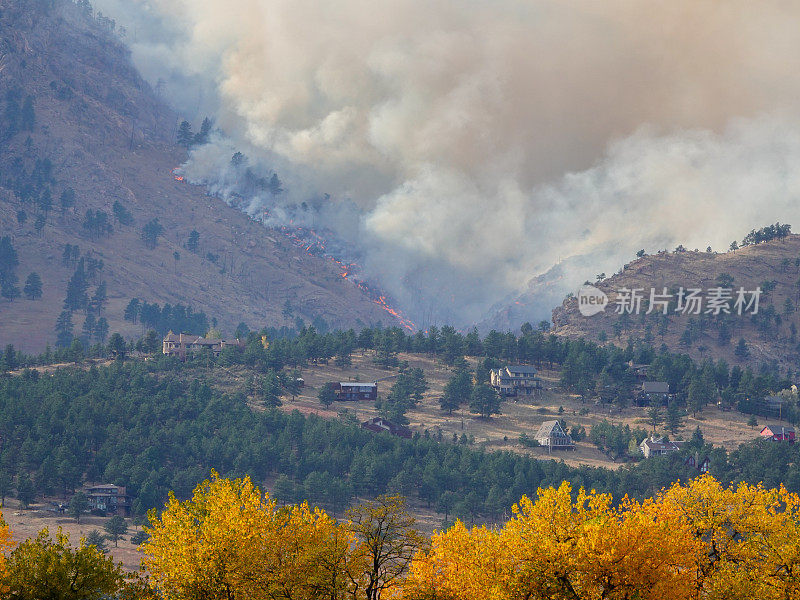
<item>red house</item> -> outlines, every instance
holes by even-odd
[[[784,425],[768,424],[761,430],[760,434],[762,438],[769,439],[775,441],[787,441],[791,443],[795,442],[795,429],[789,425]]]

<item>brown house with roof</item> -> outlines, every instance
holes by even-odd
[[[109,484],[103,484],[95,486],[89,488],[87,492],[89,507],[92,510],[99,510],[107,513],[116,514],[123,516],[129,516],[131,511],[131,497],[126,494],[126,487]]]
[[[660,381],[643,381],[638,396],[638,401],[640,405],[654,404],[654,402],[667,403],[673,398],[669,391],[669,383]]]
[[[225,347],[244,347],[244,343],[238,339],[233,340],[213,339],[182,333],[177,335],[170,331],[163,340],[162,347],[163,354],[170,356],[178,356],[181,360],[185,360],[187,354],[205,350],[212,352],[216,357]]]
[[[499,369],[492,369],[490,373],[490,382],[492,387],[502,396],[516,396],[521,394],[530,395],[535,391],[541,389],[541,380],[537,375],[538,371],[535,367],[528,365],[508,365]]]
[[[339,382],[335,389],[337,396],[337,400],[343,401],[376,400],[378,395],[378,387],[377,382],[368,383],[366,382]]]

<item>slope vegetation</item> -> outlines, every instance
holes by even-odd
[[[298,317],[309,323],[320,319],[335,326],[394,322],[394,318],[354,285],[342,279],[339,267],[326,258],[311,256],[284,234],[266,229],[237,210],[205,194],[203,190],[177,181],[171,171],[185,159],[185,151],[174,142],[178,118],[158,97],[131,65],[128,51],[108,19],[96,18],[86,9],[67,0],[40,2],[13,0],[0,5],[0,128],[0,235],[9,237],[19,264],[13,270],[20,293],[31,271],[41,276],[43,292],[40,300],[7,297],[0,300],[0,343],[13,343],[25,351],[39,350],[56,339],[54,328],[66,295],[66,285],[81,261],[103,266],[89,277],[89,298],[105,280],[108,300],[97,312],[109,321],[110,330],[132,335],[140,333],[139,326],[123,320],[123,310],[133,296],[150,303],[187,305],[218,319],[223,332],[231,333],[241,320],[251,326],[293,324]],[[148,244],[142,237],[144,227],[155,219],[161,230]],[[79,334],[87,311],[78,309],[71,314],[75,333]],[[199,232],[198,245],[187,245],[192,230]],[[62,261],[66,245],[73,247],[73,254]]]

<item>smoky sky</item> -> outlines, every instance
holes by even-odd
[[[126,25],[135,63],[152,82],[162,77],[170,100],[188,117],[212,113],[224,136],[185,166],[192,180],[210,182],[222,177],[234,147],[285,176],[288,200],[297,201],[327,191],[330,205],[322,212],[336,230],[362,248],[365,272],[380,282],[412,316],[427,322],[469,324],[559,260],[577,255],[593,257],[596,272],[614,272],[641,247],[650,251],[682,244],[691,247],[726,249],[731,240],[769,222],[797,220],[800,147],[800,3],[781,0],[671,0],[584,0],[472,1],[384,0],[380,3],[345,0],[97,0],[97,7]],[[564,281],[565,291],[595,274],[580,272]],[[260,199],[253,199],[247,209],[256,213]]]

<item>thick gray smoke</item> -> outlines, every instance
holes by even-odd
[[[614,270],[640,248],[651,250],[678,245],[721,249],[750,229],[773,221],[797,222],[800,179],[795,168],[800,158],[800,3],[783,0],[605,0],[462,1],[386,0],[378,4],[347,0],[163,0],[98,0],[97,6],[127,25],[136,63],[152,81],[162,77],[185,114],[214,109],[218,125],[233,142],[195,156],[185,170],[199,182],[225,170],[233,146],[285,177],[288,200],[297,201],[329,191],[332,197],[325,217],[363,248],[365,268],[421,323],[450,321],[461,324],[478,319],[486,309],[559,260],[576,254],[596,256],[596,272]],[[206,91],[189,98],[175,77],[202,79]],[[245,208],[255,214],[273,200],[255,198]],[[564,291],[595,273],[574,274]],[[349,199],[361,209],[357,218]]]

